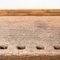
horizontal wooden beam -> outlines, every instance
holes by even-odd
[[[28,10],[24,9],[26,10],[0,10],[0,16],[60,16],[60,9],[46,9],[48,10],[44,9],[37,9],[31,10],[33,9]]]

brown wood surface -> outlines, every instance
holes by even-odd
[[[0,60],[60,60],[60,16],[0,16]]]
[[[39,9],[31,10],[33,9],[28,10],[24,9],[26,10],[0,10],[0,16],[60,16],[60,9],[46,9],[48,10],[44,9]]]

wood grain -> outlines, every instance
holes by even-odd
[[[33,9],[28,10],[24,9],[26,10],[0,10],[0,16],[60,16],[60,9],[46,9],[48,10],[44,9],[39,9],[31,10]]]
[[[60,16],[0,16],[0,60],[60,60]]]

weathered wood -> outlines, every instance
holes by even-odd
[[[60,16],[0,16],[0,60],[60,60]]]

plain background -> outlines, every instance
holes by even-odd
[[[0,9],[60,9],[60,0],[0,0]]]

